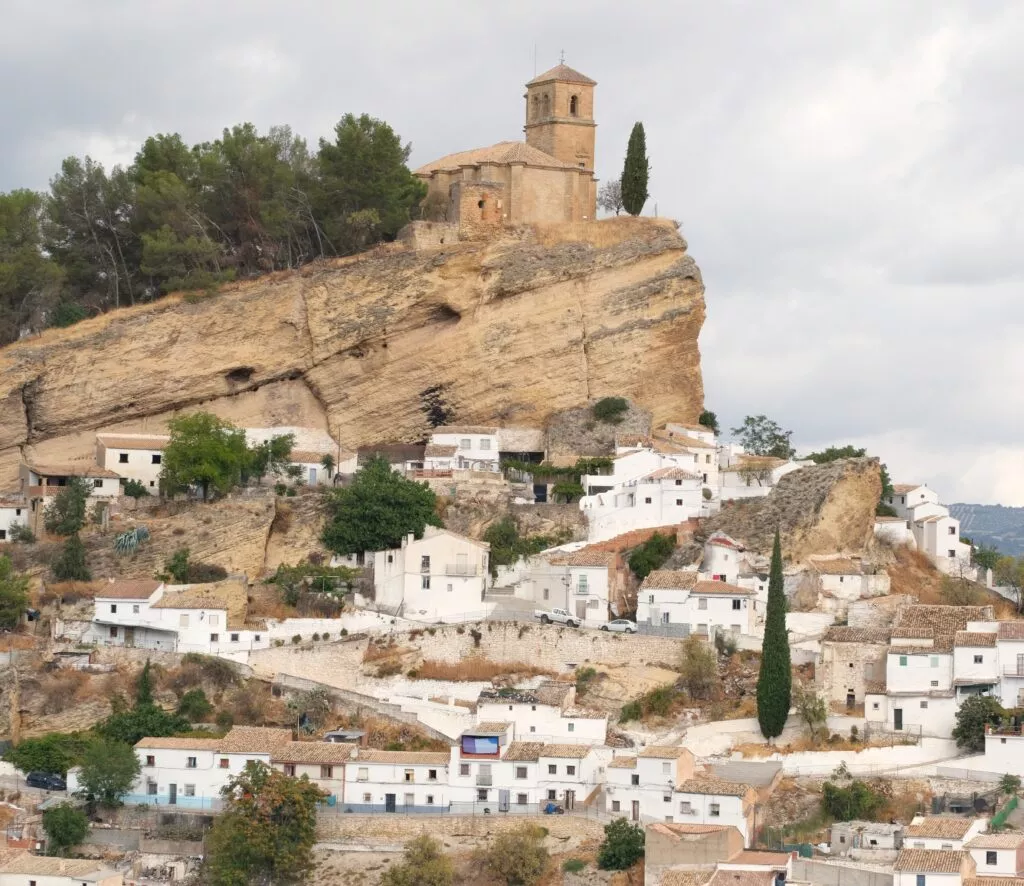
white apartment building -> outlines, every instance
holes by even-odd
[[[534,689],[484,689],[477,700],[477,723],[509,722],[513,725],[515,735],[526,741],[559,744],[604,745],[607,738],[608,716],[578,708],[575,703],[576,693],[574,683],[546,681]]]
[[[1008,832],[1006,833],[989,833],[979,834],[965,843],[964,847],[970,853],[979,876],[992,877],[1009,877],[1018,878],[1024,875],[1024,834]]]
[[[869,691],[865,698],[866,719],[883,722],[894,731],[912,731],[926,736],[947,737],[951,735],[958,705],[953,682],[952,649],[936,649],[928,646],[890,645],[887,656],[885,695]],[[880,702],[878,709],[873,705]]]
[[[938,493],[925,485],[915,484],[894,484],[892,493],[885,500],[905,522],[914,542],[914,546],[928,557],[938,569],[946,574],[977,578],[977,569],[971,566],[971,546],[960,541],[960,521],[950,515],[948,508],[940,503]],[[875,534],[879,534],[877,522]]]
[[[755,813],[757,794],[752,786],[706,777],[694,777],[677,786],[674,792],[672,804],[675,808],[672,820],[693,824],[731,825],[737,828],[743,836],[745,847],[749,848],[752,844],[755,832]]]
[[[680,636],[698,635],[708,637],[720,630],[737,634],[753,635],[755,626],[754,591],[721,581],[707,581],[702,573],[678,570],[655,570],[645,578],[638,593],[636,619],[638,626],[668,630],[675,625]]]
[[[626,588],[625,567],[619,554],[585,547],[577,550],[554,549],[528,559],[516,573],[515,596],[533,601],[538,608],[563,608],[583,621],[588,627],[599,627],[609,620],[610,607],[613,599],[622,602]]]
[[[500,471],[499,428],[488,426],[440,426],[432,431],[424,456],[424,470],[465,470],[495,472]]]
[[[834,556],[836,557],[810,557],[807,561],[808,570],[818,583],[820,590],[820,596],[825,598],[824,603],[841,608],[843,604],[870,597],[888,595],[890,588],[890,580],[886,571],[874,573],[866,571],[861,561],[850,557]]]
[[[998,622],[997,631],[997,651],[1000,701],[1004,708],[1011,709],[1024,706],[1024,622]]]
[[[958,851],[964,850],[967,843],[985,830],[988,822],[988,818],[968,818],[963,816],[945,815],[916,815],[904,831],[904,848],[929,850]]]
[[[90,488],[92,500],[107,500],[116,498],[121,495],[120,477],[112,471],[85,462],[78,464],[56,465],[44,465],[23,463],[20,467],[20,493],[26,500],[44,500],[56,495],[72,478],[82,478]],[[37,508],[34,501],[31,508]]]
[[[126,480],[134,480],[140,483],[153,495],[159,494],[159,482],[162,466],[163,452],[170,440],[168,435],[159,435],[110,433],[96,435],[96,461],[99,466],[116,474]]]
[[[9,541],[14,526],[28,526],[29,522],[30,508],[28,501],[16,498],[0,498],[0,542]]]
[[[408,618],[442,621],[458,621],[478,619],[485,613],[483,601],[489,574],[488,567],[489,545],[443,529],[427,526],[419,540],[411,533],[404,539],[400,548],[376,552],[373,556],[375,597],[376,602]]]
[[[390,813],[401,812],[426,812],[447,810],[450,802],[449,787],[449,754],[445,752],[423,752],[389,751],[366,748],[361,748],[353,754],[344,771],[345,786],[342,807],[345,811]]]
[[[61,858],[35,855],[26,852],[17,854],[0,863],[0,886],[124,886],[123,874],[110,869],[102,860]]]
[[[965,851],[951,851],[904,848],[899,854],[893,866],[893,886],[962,886],[963,881],[975,878],[975,866],[970,854]]]
[[[247,619],[247,592],[244,582],[237,579],[198,585],[169,586],[158,580],[112,581],[95,593],[93,623],[82,638],[83,642],[111,646],[123,646],[181,652],[196,652],[227,657],[245,658],[250,650],[269,648],[270,639],[265,622]]]
[[[690,751],[681,747],[652,746],[645,748],[635,755],[618,755],[607,764],[605,771],[605,810],[614,815],[620,814],[636,822],[682,820],[675,817],[673,792],[676,787],[689,781],[694,776],[694,757]]]
[[[718,498],[723,501],[748,498],[767,496],[783,476],[810,463],[808,462],[795,462],[773,457],[748,455],[738,444],[727,444],[718,447],[719,465],[719,478]]]

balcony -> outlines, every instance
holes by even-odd
[[[492,786],[493,782],[492,776],[490,772],[484,773],[480,772],[476,775],[475,784],[478,786]]]
[[[1024,670],[1019,666],[1016,668],[1005,668],[1002,673],[1004,677],[1015,677],[1024,679]]]
[[[575,589],[575,594],[583,596],[590,594],[590,590],[588,586],[582,585],[583,586],[578,585]]]
[[[481,570],[478,565],[470,564],[446,564],[445,569],[445,574],[451,576],[464,576],[471,577],[481,575]]]

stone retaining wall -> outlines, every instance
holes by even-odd
[[[486,816],[432,815],[367,815],[332,813],[323,813],[318,816],[317,841],[375,838],[408,840],[423,834],[435,836],[473,836],[486,837],[511,830],[528,823],[547,828],[550,837],[560,839],[572,837],[602,839],[604,823],[598,819],[572,815],[529,816],[523,815]]]

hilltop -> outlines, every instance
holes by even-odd
[[[212,295],[172,296],[153,304],[117,311],[10,345],[0,352],[0,485],[13,487],[20,458],[54,461],[89,455],[95,429],[158,430],[175,411],[199,406],[239,423],[327,428],[342,447],[422,438],[438,413],[447,421],[541,424],[553,413],[607,395],[624,395],[652,412],[655,421],[696,419],[704,405],[698,339],[705,315],[702,276],[673,223],[666,220],[619,218],[596,222],[507,231],[493,239],[416,250],[393,244],[353,257],[224,287]]]

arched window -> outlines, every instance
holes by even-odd
[[[543,116],[546,117],[550,116],[550,98],[548,94],[544,92],[542,102],[542,108]]]
[[[574,117],[578,115],[578,97],[574,95],[570,97],[569,106],[569,114]]]
[[[539,96],[535,94],[533,97],[533,100],[531,112],[531,119],[536,120],[539,116]]]

